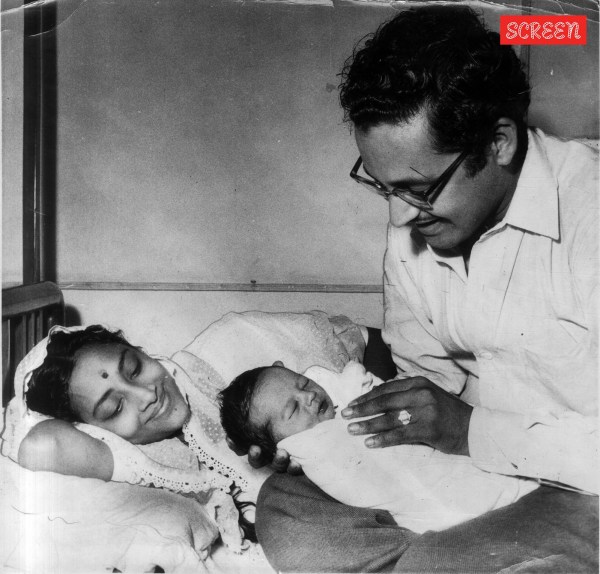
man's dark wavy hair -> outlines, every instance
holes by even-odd
[[[499,34],[488,30],[472,9],[458,6],[429,6],[403,11],[362,40],[345,64],[341,74],[340,101],[344,111],[344,119],[363,131],[383,123],[400,124],[409,121],[422,110],[426,112],[431,130],[432,144],[436,151],[442,153],[469,151],[470,155],[465,164],[469,175],[473,176],[486,165],[486,151],[493,140],[495,122],[502,117],[511,118],[518,126],[519,148],[515,160],[519,165],[523,160],[527,148],[526,115],[530,100],[530,89],[523,66],[511,46],[500,45]]]
[[[218,395],[221,423],[229,439],[239,448],[247,452],[251,445],[256,445],[260,447],[263,455],[272,460],[276,451],[276,443],[269,426],[257,427],[251,424],[249,418],[252,399],[260,383],[261,375],[270,367],[259,367],[245,372],[237,377],[224,389]]]
[[[133,347],[124,337],[121,331],[111,331],[99,325],[92,325],[83,330],[69,333],[61,331],[57,331],[52,334],[47,348],[47,355],[41,366],[34,370],[26,392],[26,402],[29,408],[40,413],[70,422],[81,422],[79,415],[73,410],[69,394],[69,383],[72,373],[77,361],[77,353],[85,347],[100,345],[122,344]]]

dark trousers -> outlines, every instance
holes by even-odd
[[[274,474],[267,481],[259,494],[256,525],[258,537],[269,560],[275,569],[285,572],[336,572],[473,573],[509,572],[514,573],[598,573],[598,498],[545,487],[541,487],[512,505],[441,532],[429,532],[419,535],[396,525],[387,512],[346,506],[329,497],[304,476]]]

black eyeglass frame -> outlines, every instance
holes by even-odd
[[[394,188],[389,190],[381,183],[373,179],[368,179],[361,176],[357,173],[362,163],[362,158],[360,155],[350,173],[350,177],[357,182],[361,184],[371,191],[383,197],[387,200],[392,196],[398,197],[407,203],[424,211],[433,211],[433,203],[443,190],[455,172],[470,153],[464,150],[454,161],[432,184],[426,191],[419,193],[410,190],[399,188]]]

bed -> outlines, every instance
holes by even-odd
[[[258,545],[250,553],[232,554],[221,545],[216,525],[200,502],[166,490],[25,470],[4,456],[0,456],[0,564],[5,572],[25,573],[42,572],[186,572],[274,574]],[[440,533],[427,533],[414,539],[395,565],[397,572],[562,572],[566,571],[593,572],[598,568],[597,500],[547,488],[525,505],[519,503]],[[344,318],[325,317],[317,312],[298,314],[291,323],[278,321],[283,313],[229,313],[204,331],[187,347],[173,356],[190,354],[209,360],[225,381],[243,367],[248,369],[288,353],[285,362],[302,370],[302,361],[313,363],[324,343],[310,339],[313,346],[307,353],[306,332],[295,323],[318,318],[332,326],[331,333],[335,338],[346,330],[361,329]],[[56,324],[65,320],[62,292],[51,282],[3,290],[3,407],[12,394],[12,374],[21,357]],[[369,345],[353,347],[347,341],[338,348],[345,357],[359,358],[384,379],[394,368],[381,348],[377,330],[369,330]],[[294,531],[294,539],[316,537],[319,525],[288,523],[286,516],[274,517],[275,530],[308,529],[305,533]],[[304,566],[314,563],[314,547],[311,543]],[[239,347],[232,362],[231,344]],[[294,479],[282,474],[282,480]]]
[[[65,476],[44,472],[34,473],[20,467],[6,456],[0,456],[0,537],[2,541],[0,556],[1,571],[12,572],[169,572],[246,572],[251,564],[252,571],[270,573],[272,569],[260,553],[254,552],[250,563],[245,555],[233,555],[221,549],[217,527],[200,503],[187,497],[160,489]],[[32,347],[46,335],[51,326],[64,323],[65,314],[62,293],[54,283],[46,282],[3,290],[3,409],[13,394],[12,380],[16,366]]]
[[[20,361],[37,342],[42,339],[53,325],[64,323],[65,312],[62,292],[53,282],[42,282],[34,284],[3,289],[2,296],[2,376],[2,394],[4,407],[13,395],[13,378],[16,367]]]
[[[273,572],[258,544],[237,555],[222,544],[214,519],[197,500],[165,490],[26,470],[5,456],[0,456],[0,533],[3,541],[0,562],[8,572],[191,572],[251,572],[269,574]],[[362,358],[364,347],[363,331],[346,318],[328,316],[318,310],[307,313],[230,313],[208,327],[187,347],[172,356],[182,365],[188,364],[191,373],[198,361],[211,364],[221,387],[242,370],[282,359],[293,368],[305,370],[310,364]],[[3,290],[3,408],[13,395],[13,375],[19,362],[53,325],[64,324],[65,314],[62,293],[54,283],[46,282]],[[188,449],[176,439],[167,439],[174,441],[173,448]],[[259,480],[265,480],[270,471],[262,469]],[[222,443],[226,456],[235,456]],[[329,358],[324,349],[332,349]]]

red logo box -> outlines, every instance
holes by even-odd
[[[551,15],[541,16],[521,16],[501,15],[500,20],[500,43],[510,45],[579,45],[586,44],[587,24],[587,16],[570,15],[555,16]]]

